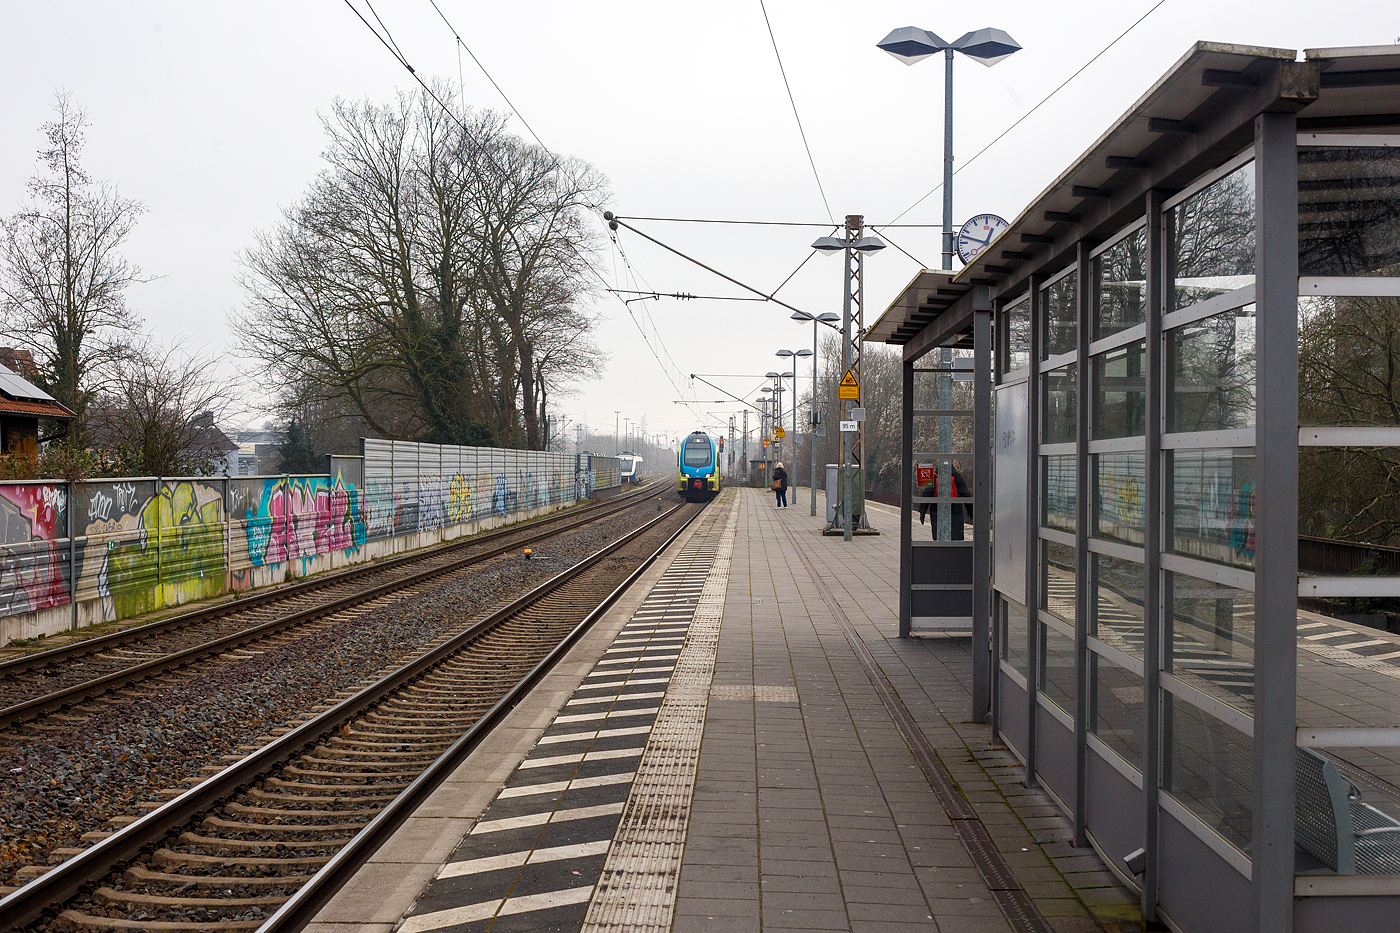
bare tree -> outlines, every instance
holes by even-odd
[[[588,335],[594,322],[577,308],[576,299],[586,290],[585,263],[592,246],[581,214],[604,196],[602,179],[586,165],[560,160],[505,133],[503,117],[488,113],[449,113],[428,96],[404,96],[392,105],[338,102],[326,122],[328,166],[299,203],[246,255],[248,307],[236,321],[245,349],[285,391],[282,403],[289,413],[316,404],[351,409],[379,435],[444,443],[542,445],[548,395],[592,370],[582,360],[597,357]]]
[[[115,364],[109,387],[93,403],[90,418],[90,433],[93,446],[103,452],[109,471],[115,475],[208,475],[227,452],[228,440],[216,426],[234,414],[235,398],[233,381],[218,374],[216,358],[194,354],[179,343],[166,347],[151,343],[134,348]]]
[[[39,151],[40,168],[28,185],[32,202],[0,223],[0,333],[10,344],[32,351],[44,388],[78,415],[73,431],[81,438],[91,393],[97,387],[105,364],[119,357],[127,336],[140,322],[124,301],[127,286],[142,281],[141,272],[118,253],[144,209],[138,202],[121,197],[107,182],[94,182],[80,165],[87,117],[66,92],[58,93],[54,102],[55,119],[43,126],[47,146]]]

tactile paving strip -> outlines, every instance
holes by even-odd
[[[670,929],[674,914],[677,887],[715,662],[738,517],[738,508],[731,509],[713,565],[706,580],[685,643],[668,688],[583,925],[583,933],[661,933]]]

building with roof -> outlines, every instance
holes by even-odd
[[[0,453],[35,460],[38,456],[40,443],[65,437],[76,414],[7,366],[0,366]],[[56,422],[59,428],[41,437],[39,427],[40,421]],[[14,354],[22,353],[28,358],[27,351],[9,351],[8,361],[23,363]]]
[[[1308,612],[1299,599],[1400,598],[1400,578],[1373,570],[1367,575],[1299,571],[1300,520],[1346,547],[1350,516],[1316,509],[1299,488],[1321,474],[1369,476],[1400,444],[1400,243],[1400,50],[1393,46],[1296,51],[1199,42],[961,271],[918,273],[865,336],[903,348],[903,481],[901,535],[901,634],[972,629],[973,713],[1021,758],[1027,783],[1047,789],[1073,821],[1076,844],[1092,843],[1121,879],[1139,892],[1144,915],[1183,932],[1393,929],[1400,925],[1400,654],[1384,637],[1353,639],[1338,621]],[[916,470],[951,471],[973,476],[973,540],[953,541],[940,522],[914,540],[913,506],[961,507],[915,484]],[[969,356],[974,374],[966,409],[930,402]],[[1371,497],[1400,496],[1389,479]],[[964,453],[947,444],[952,435],[970,439]]]

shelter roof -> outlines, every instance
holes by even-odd
[[[1013,296],[1024,288],[1031,271],[1049,274],[1074,262],[1074,243],[1105,238],[1142,213],[1142,196],[1149,187],[1168,190],[1182,186],[1247,147],[1252,139],[1250,108],[1270,109],[1282,104],[1298,112],[1299,130],[1324,132],[1400,126],[1400,46],[1382,46],[1307,50],[1301,63],[1293,50],[1197,41],[1187,53],[1050,184],[1010,224],[1008,230],[947,281],[931,278],[949,273],[920,272],[867,332],[867,339],[905,345],[934,319],[927,316],[936,306],[926,300],[931,286],[947,293],[987,285],[995,296]],[[940,321],[938,330],[946,335],[971,325],[970,302],[956,297],[949,307],[960,320]]]

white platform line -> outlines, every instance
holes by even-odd
[[[634,748],[602,751],[592,751],[585,754],[566,755],[537,759],[527,759],[518,766],[518,770],[546,767],[563,764],[577,763],[635,757],[639,757],[642,753],[644,746],[639,746]]]
[[[657,667],[639,667],[630,672],[636,674],[669,672],[674,669],[674,665],[666,665]],[[593,671],[587,677],[617,676],[621,672],[613,670]]]
[[[574,845],[524,851],[457,862],[448,862],[439,873],[438,878],[448,878],[459,877],[533,864],[606,854],[610,841],[603,840]]]
[[[532,826],[580,820],[621,813],[624,805],[622,802],[593,806],[551,811],[479,822],[471,830],[468,835],[480,835]]]
[[[580,696],[580,698],[568,700],[563,706],[577,706],[581,703],[611,703],[616,700],[656,699],[660,696],[666,696],[665,691],[651,691],[638,693],[603,693],[597,696]],[[587,688],[593,691],[610,686],[635,686],[639,684],[665,684],[666,677],[646,679],[642,681],[618,681],[614,684],[586,684]]]
[[[500,915],[515,914],[587,902],[594,888],[589,886],[501,900],[496,900],[408,917],[399,928],[400,933],[425,933],[467,923],[482,921]]]
[[[596,739],[635,735],[644,735],[651,731],[651,725],[629,727],[553,735],[543,737],[537,741],[537,745],[556,744],[587,739]]]

